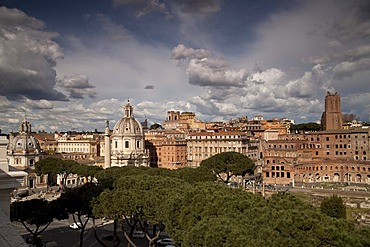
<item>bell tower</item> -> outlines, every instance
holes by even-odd
[[[338,130],[342,129],[342,116],[340,99],[340,95],[336,93],[332,94],[328,91],[327,94],[325,98],[325,110],[323,114],[322,115],[321,122],[322,128],[324,131],[329,130]]]

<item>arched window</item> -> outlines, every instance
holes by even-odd
[[[129,141],[125,141],[125,148],[129,148]]]

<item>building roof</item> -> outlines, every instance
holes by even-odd
[[[221,131],[219,132],[193,132],[188,135],[191,136],[224,136],[237,135],[241,135],[245,136],[249,135],[245,132],[235,131]]]

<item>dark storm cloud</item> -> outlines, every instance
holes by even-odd
[[[144,89],[150,90],[155,88],[155,86],[153,85],[146,85]]]
[[[33,100],[41,99],[67,101],[66,95],[54,90],[56,73],[54,69],[56,63],[56,59],[63,57],[60,47],[52,40],[58,35],[43,30],[44,23],[34,18],[29,17],[24,13],[18,10],[0,7],[0,95],[6,96],[10,99],[21,99],[23,95]]]
[[[136,17],[141,17],[153,12],[159,12],[165,15],[168,20],[174,16],[174,12],[172,11],[172,7],[176,8],[178,7],[182,12],[189,13],[194,13],[211,14],[217,12],[221,10],[221,0],[174,0],[176,1],[170,0],[117,0],[112,0],[114,6],[131,5],[137,5]]]
[[[221,0],[201,0],[203,1],[195,0],[176,0],[178,1],[174,1],[180,6],[181,6],[181,10],[185,12],[208,13],[213,13],[217,12],[221,10]]]

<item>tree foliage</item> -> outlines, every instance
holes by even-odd
[[[338,218],[346,218],[346,207],[341,197],[336,195],[332,195],[332,196],[324,198],[320,206],[321,212],[331,217]]]
[[[159,123],[155,123],[150,126],[150,130],[157,129],[163,129],[162,125],[158,124]]]
[[[62,186],[63,191],[66,187],[66,183],[67,177],[71,174],[76,174],[85,177],[91,181],[96,174],[102,170],[102,168],[97,166],[80,165],[80,164],[73,160],[65,160],[57,158],[52,157],[48,157],[39,161],[35,163],[35,171],[38,175],[42,174],[52,176],[58,174],[62,174]]]
[[[216,181],[216,176],[217,175],[212,172],[210,172],[207,168],[203,167],[191,168],[188,167],[184,168],[180,168],[172,171],[174,177],[181,179],[191,184],[195,183],[204,182],[209,182]]]
[[[244,176],[244,175],[252,173],[254,169],[254,162],[248,157],[242,154],[235,152],[223,152],[210,157],[210,158],[203,160],[200,165],[202,167],[207,168],[215,173],[219,179],[226,183],[228,183],[231,177],[239,175]]]
[[[180,193],[183,183],[181,180],[164,176],[142,174],[140,175],[121,176],[114,184],[114,188],[111,190],[106,190],[102,192],[95,202],[93,211],[96,216],[103,217],[107,217],[111,219],[119,220],[123,229],[126,223],[129,227],[129,234],[123,236],[129,241],[131,240],[134,230],[139,226],[145,233],[151,244],[158,237],[161,229],[160,227],[156,228],[160,231],[155,232],[151,235],[148,231],[146,222],[150,221],[152,225],[158,226],[162,224],[164,214],[162,204],[174,193]],[[178,188],[177,192],[174,188]]]
[[[359,120],[361,119],[357,116],[355,115],[357,114],[343,114],[342,117],[343,122],[345,123],[352,122],[354,120],[360,121]]]
[[[10,220],[20,222],[24,227],[32,236],[33,240],[37,240],[38,236],[45,231],[51,222],[55,219],[60,220],[68,218],[68,213],[55,201],[48,201],[44,199],[33,199],[25,201],[16,201],[11,204],[10,213]]]
[[[290,126],[290,130],[292,134],[293,133],[301,131],[307,132],[308,131],[320,131],[321,129],[321,125],[316,123],[311,122],[309,123],[305,123],[293,125]]]
[[[145,232],[151,247],[165,225],[166,232],[174,239],[177,246],[302,246],[370,246],[370,228],[358,228],[344,219],[339,219],[331,217],[322,212],[322,208],[317,208],[306,204],[290,194],[276,194],[267,199],[257,194],[248,193],[238,189],[231,189],[223,183],[215,182],[215,171],[233,174],[242,174],[247,171],[253,171],[253,163],[242,166],[242,170],[232,164],[240,163],[230,158],[231,161],[217,160],[208,167],[204,164],[198,169],[186,169],[170,170],[151,168],[137,168],[133,167],[111,168],[98,172],[96,176],[99,182],[108,181],[109,186],[95,198],[92,195],[84,198],[84,193],[90,193],[90,189],[74,195],[70,198],[80,197],[86,201],[89,209],[94,217],[106,217],[120,223],[123,235],[131,244],[135,246],[131,240],[133,231],[138,227]],[[76,204],[67,211],[78,211]],[[117,241],[114,246],[119,246]]]
[[[61,197],[57,199],[59,204],[70,214],[71,214],[75,223],[80,223],[80,246],[83,247],[83,240],[84,230],[89,220],[94,217],[92,210],[92,203],[94,198],[98,197],[103,190],[103,187],[97,184],[90,182],[78,187],[68,189],[62,193]],[[84,216],[85,220],[81,217]]]

